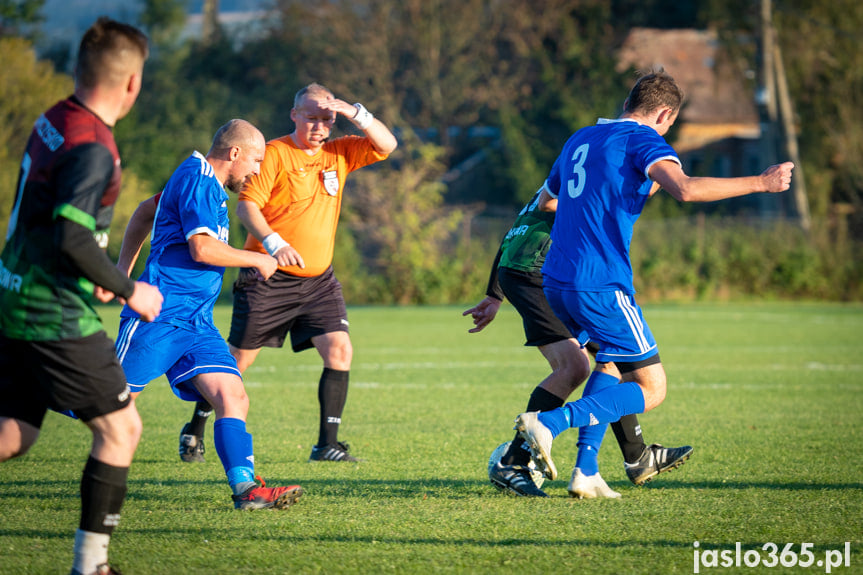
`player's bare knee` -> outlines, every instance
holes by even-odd
[[[133,446],[137,446],[143,431],[143,423],[135,407],[131,405],[118,413],[117,417],[112,418],[111,424],[107,429],[105,433],[115,442]]]
[[[0,462],[21,456],[27,453],[38,437],[39,433],[39,429],[14,419],[5,417],[0,419]]]
[[[130,444],[136,447],[143,433],[143,424],[139,414],[135,408],[132,415],[129,419],[127,430],[127,437]]]
[[[219,398],[225,413],[230,413],[232,418],[241,414],[244,416],[248,412],[250,401],[243,385],[233,385],[226,388],[219,394]]]
[[[589,374],[590,370],[590,365],[582,362],[574,361],[576,362],[565,362],[557,367],[555,372],[566,384],[570,393],[576,389],[585,381]]]
[[[0,437],[0,462],[6,461],[26,454],[30,447],[30,445],[23,445],[20,443],[7,442],[5,438]]]
[[[345,346],[336,346],[329,348],[329,349],[324,360],[325,366],[340,371],[347,371],[350,369],[352,358],[352,348],[349,344]]]

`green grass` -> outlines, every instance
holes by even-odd
[[[646,439],[670,445],[692,444],[696,452],[685,466],[640,489],[627,483],[613,435],[609,432],[599,461],[604,478],[624,496],[621,500],[577,501],[567,497],[566,486],[575,455],[576,431],[567,432],[556,441],[554,455],[563,478],[545,485],[550,499],[529,501],[497,492],[486,480],[486,460],[493,447],[511,437],[512,418],[525,407],[529,393],[548,371],[538,351],[523,347],[520,320],[508,305],[484,333],[466,334],[470,323],[459,307],[351,308],[354,366],[341,435],[365,461],[358,464],[306,463],[317,434],[317,384],[321,362],[314,351],[264,350],[245,377],[251,400],[249,428],[255,437],[257,471],[274,484],[299,482],[307,494],[289,511],[236,512],[232,509],[223,471],[212,445],[212,424],[207,428],[207,464],[181,465],[176,454],[177,435],[192,406],[173,397],[163,379],[153,382],[137,402],[146,428],[130,474],[129,494],[111,548],[112,562],[126,574],[183,573],[609,573],[692,573],[695,540],[705,549],[751,549],[766,544],[813,543],[817,559],[851,541],[851,568],[834,568],[833,573],[863,573],[863,430],[863,306],[804,303],[653,305],[644,309],[668,372],[669,392],[664,405],[641,418]],[[0,573],[66,573],[71,563],[71,536],[79,517],[78,481],[90,440],[82,424],[50,412],[39,441],[27,456],[0,465]],[[702,567],[701,573],[757,573],[765,569]],[[117,307],[104,310],[109,333],[115,334]],[[778,568],[768,571],[824,573],[825,568]],[[226,331],[230,310],[220,306],[216,321]]]

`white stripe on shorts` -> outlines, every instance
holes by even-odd
[[[121,364],[122,364],[131,342],[131,338],[139,325],[141,320],[136,318],[129,321],[125,328],[118,336],[118,341],[117,354]]]
[[[636,308],[630,301],[628,294],[621,291],[615,291],[616,298],[621,310],[626,318],[635,339],[641,352],[645,352],[651,349],[643,332],[644,327]]]

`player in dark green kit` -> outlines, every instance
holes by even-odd
[[[485,298],[476,306],[463,313],[472,315],[475,326],[470,333],[480,332],[493,320],[504,298],[508,298],[523,319],[527,346],[537,346],[551,366],[553,372],[534,389],[529,399],[527,411],[546,411],[563,405],[566,399],[588,376],[588,370],[576,358],[586,353],[551,309],[543,294],[541,269],[551,243],[550,232],[555,219],[557,201],[543,186],[522,210],[503,240],[492,268]],[[630,415],[611,425],[625,459],[626,476],[637,485],[642,485],[659,473],[679,466],[693,452],[690,446],[668,449],[656,444],[645,446],[637,416]],[[610,489],[598,472],[596,456],[607,426],[594,426],[580,429],[578,458],[568,489],[572,497],[585,498],[620,497],[619,493]],[[546,497],[545,493],[534,484],[528,466],[531,458],[529,447],[517,433],[507,451],[489,473],[489,479],[496,486],[522,496]],[[608,383],[615,383],[620,376],[613,363],[607,363],[604,369]]]
[[[159,314],[163,297],[155,287],[131,280],[115,267],[104,251],[113,208],[120,189],[120,159],[110,128],[130,111],[140,91],[143,65],[148,55],[148,40],[138,29],[102,17],[85,34],[79,47],[74,95],[56,104],[37,120],[24,153],[16,196],[0,261],[0,462],[24,454],[36,441],[47,409],[72,412],[91,429],[93,442],[80,485],[82,511],[76,536],[72,574],[114,573],[107,563],[107,547],[126,494],[128,470],[141,433],[141,420],[130,397],[124,374],[93,305],[94,298],[104,302],[120,297],[150,321]]]

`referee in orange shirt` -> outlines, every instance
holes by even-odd
[[[262,347],[282,347],[288,333],[295,353],[314,347],[322,357],[324,366],[319,382],[320,425],[317,444],[311,450],[310,461],[358,461],[348,451],[348,445],[338,440],[338,430],[346,401],[352,354],[346,308],[340,283],[335,276],[331,265],[345,179],[350,172],[387,158],[397,147],[397,142],[390,130],[359,103],[352,105],[337,98],[324,86],[313,82],[296,93],[291,116],[296,128],[292,133],[268,142],[260,174],[251,178],[239,196],[237,214],[249,232],[244,249],[268,253],[278,260],[279,269],[268,281],[258,281],[253,270],[242,270],[234,286],[234,306],[228,343],[242,373],[251,365]],[[203,461],[203,433],[210,406],[202,402],[197,404],[192,420],[184,426],[180,436],[180,455],[183,462]],[[339,113],[363,131],[363,136],[345,136],[329,140],[330,133]]]

